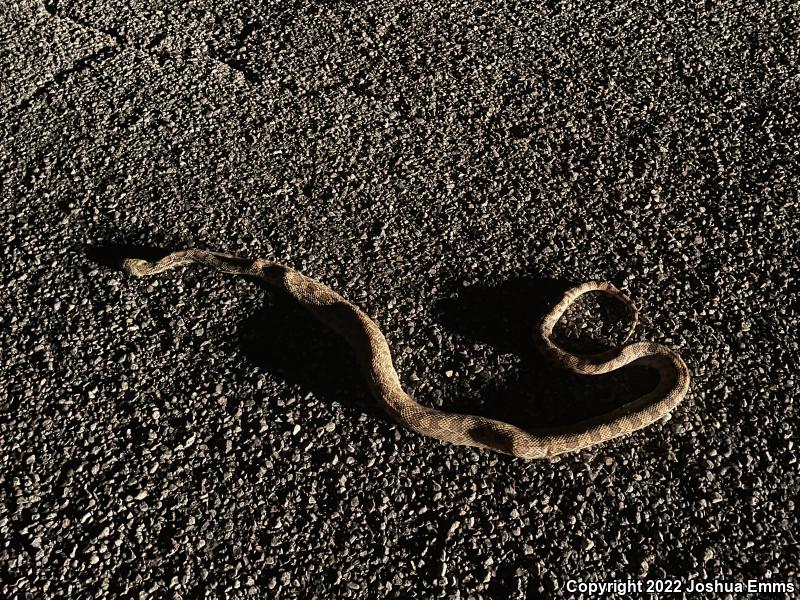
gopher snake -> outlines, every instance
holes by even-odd
[[[626,341],[637,323],[637,310],[629,298],[608,282],[590,281],[569,289],[539,323],[534,336],[536,344],[544,356],[557,365],[577,374],[595,375],[611,372],[633,362],[655,369],[659,375],[659,382],[653,390],[614,410],[567,427],[543,432],[528,431],[505,422],[479,416],[443,412],[420,405],[402,389],[386,339],[378,327],[365,313],[328,287],[285,266],[263,259],[252,260],[214,252],[191,249],[172,253],[155,262],[130,258],[122,261],[123,269],[136,276],[152,275],[189,263],[201,263],[224,273],[252,276],[286,292],[323,323],[342,335],[353,349],[365,372],[373,395],[388,413],[401,425],[420,434],[450,443],[489,449],[528,459],[539,459],[577,450],[627,434],[651,424],[669,412],[684,398],[689,386],[690,374],[683,360],[667,347],[651,342],[628,343],[598,354],[580,355],[567,352],[552,341],[553,327],[573,302],[587,292],[600,291],[617,298],[626,305],[633,319]]]

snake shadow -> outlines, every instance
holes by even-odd
[[[430,382],[434,389],[409,389],[425,405],[437,404],[445,411],[465,412],[502,420],[533,429],[564,426],[608,411],[651,389],[655,383],[655,375],[646,368],[630,366],[618,372],[600,376],[581,376],[553,367],[540,356],[533,343],[533,331],[537,321],[572,283],[565,281],[534,277],[523,277],[509,280],[497,286],[464,286],[454,281],[447,296],[433,305],[430,315],[452,333],[454,346],[483,346],[484,358],[502,363],[499,369],[486,369],[483,377]],[[344,340],[282,293],[270,291],[266,294],[263,307],[241,324],[240,348],[249,362],[282,381],[297,386],[300,391],[355,412],[393,423],[372,398],[353,351]],[[573,352],[595,352],[608,347],[592,328],[580,329],[584,321],[570,317],[571,310],[564,318],[566,335],[557,337],[559,343]],[[611,300],[602,303],[604,321],[612,321],[619,331],[625,331],[624,311]],[[457,352],[455,347],[452,358],[459,373],[470,373],[471,367],[470,352]]]
[[[408,390],[426,405],[433,404],[446,411],[469,413],[506,421],[525,428],[542,429],[565,426],[606,412],[650,390],[655,385],[655,374],[646,368],[632,366],[604,376],[580,376],[552,366],[542,358],[532,342],[535,324],[573,282],[533,276],[511,278],[497,285],[467,285],[455,280],[446,285],[441,299],[432,306],[429,315],[451,332],[448,361],[461,376],[443,381],[431,372],[430,388]],[[240,324],[239,347],[249,363],[304,392],[352,411],[393,423],[373,399],[355,356],[346,342],[284,294],[265,287],[258,280],[250,279],[265,291],[263,307]],[[611,322],[611,331],[597,331],[597,316],[569,310],[556,330],[556,340],[569,351],[591,353],[607,348],[611,339],[628,325],[620,304],[604,297],[599,306],[604,326]],[[84,248],[90,260],[117,268],[122,257],[135,256],[153,260],[167,253],[159,247],[124,243]],[[475,359],[485,367],[475,376]]]
[[[483,346],[483,350],[471,349],[453,355],[460,361],[454,368],[460,373],[471,373],[477,355],[483,354],[482,361],[497,364],[500,368],[493,374],[473,377],[471,382],[455,382],[441,398],[442,410],[465,412],[502,420],[530,429],[560,428],[602,414],[630,401],[654,387],[658,375],[644,367],[631,365],[613,373],[599,376],[578,375],[559,368],[544,359],[534,345],[533,336],[538,321],[574,282],[535,276],[511,278],[498,285],[462,285],[455,281],[450,296],[438,302],[434,309],[440,322],[465,346]],[[576,353],[593,353],[605,350],[621,340],[628,324],[624,309],[620,303],[602,294],[589,294],[585,300],[579,300],[562,318],[555,332],[555,339],[563,348]]]
[[[101,266],[113,269],[121,268],[122,261],[127,258],[137,258],[152,261],[158,260],[175,249],[167,245],[161,246],[155,246],[138,243],[116,242],[99,245],[89,244],[82,247],[83,252],[89,260]]]
[[[286,294],[272,289],[256,278],[242,276],[263,291],[264,302],[260,309],[240,323],[237,329],[242,333],[232,342],[239,347],[247,361],[277,379],[296,386],[301,394],[309,393],[342,406],[382,417],[384,413],[374,404],[353,352],[345,341],[303,309]],[[158,260],[176,248],[192,244],[147,245],[136,240],[83,246],[82,250],[89,260],[106,268],[119,269],[124,258],[134,257],[152,261]]]
[[[242,353],[254,365],[264,372],[299,389],[300,393],[311,393],[316,397],[351,410],[390,420],[372,398],[355,356],[349,345],[341,337],[319,321],[286,294],[266,288],[263,283],[252,280],[266,290],[262,307],[241,324],[239,342]]]

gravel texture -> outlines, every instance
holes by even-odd
[[[777,1],[421,2],[398,0],[256,3],[236,1],[12,0],[0,5],[0,183],[2,228],[0,356],[0,594],[5,598],[195,597],[328,598],[527,598],[568,596],[566,582],[640,579],[798,581],[798,368],[797,315],[799,154],[798,3]],[[394,426],[372,403],[346,346],[287,300],[252,283],[196,268],[139,281],[105,265],[115,254],[189,246],[274,258],[330,285],[364,308],[386,331],[403,383],[425,404],[537,424],[569,422],[630,398],[649,383],[646,371],[586,381],[551,371],[538,360],[529,337],[532,324],[565,283],[602,277],[628,289],[645,316],[636,337],[668,344],[683,355],[695,375],[690,395],[669,420],[626,438],[550,462],[529,462],[427,440]],[[623,325],[603,301],[571,311],[561,334],[578,348],[613,340]]]

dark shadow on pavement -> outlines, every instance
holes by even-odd
[[[243,322],[239,328],[243,333],[238,343],[248,360],[261,369],[290,384],[295,384],[316,396],[365,412],[383,415],[372,400],[354,354],[346,342],[334,332],[318,321],[286,294],[268,287],[255,277],[243,277],[266,291],[263,307]],[[172,249],[124,243],[85,247],[86,256],[95,263],[118,270],[124,258],[137,258],[154,261],[170,253]]]
[[[432,307],[441,322],[454,333],[456,346],[489,345],[500,367],[486,369],[477,377],[466,377],[445,383],[445,388],[429,390],[445,411],[476,414],[506,421],[525,428],[540,429],[565,426],[608,411],[651,389],[655,382],[654,374],[641,367],[629,367],[619,372],[601,376],[581,376],[553,367],[540,356],[533,343],[535,324],[571,284],[564,281],[535,277],[521,277],[493,286],[451,284],[450,295]],[[281,292],[268,290],[263,308],[241,324],[240,348],[253,365],[326,401],[340,403],[344,408],[391,421],[372,397],[353,351],[343,339]],[[168,253],[164,249],[125,244],[86,248],[88,256],[99,263],[118,269],[122,257],[135,257],[154,260]],[[571,339],[558,336],[559,342],[572,351],[595,352],[605,347],[585,336],[573,335]],[[471,374],[469,352],[456,352],[452,358],[459,373]],[[418,397],[423,404],[432,405],[424,390],[418,390]],[[569,313],[562,319],[568,326],[573,320]]]
[[[271,291],[265,297],[264,306],[241,325],[242,335],[240,342],[243,352],[253,364],[283,381],[296,385],[320,398],[337,402],[346,408],[381,416],[385,415],[372,399],[365,380],[352,349],[339,335],[318,321],[295,301],[283,293]]]
[[[91,260],[96,263],[109,268],[117,269],[121,268],[122,260],[129,258],[136,258],[151,261],[158,260],[173,251],[172,249],[163,248],[138,244],[120,243],[113,243],[100,246],[92,245],[88,245],[84,248],[86,256]]]
[[[441,322],[466,342],[489,345],[501,363],[514,365],[501,369],[506,375],[485,374],[478,389],[468,389],[466,385],[456,383],[443,400],[443,410],[473,413],[506,421],[525,428],[538,429],[561,427],[604,413],[629,401],[651,389],[655,384],[655,373],[643,367],[631,366],[611,374],[599,376],[584,376],[571,373],[552,365],[541,356],[533,342],[534,331],[539,320],[572,284],[566,281],[535,277],[522,277],[509,280],[497,286],[453,286],[454,293],[435,307]],[[556,340],[569,351],[589,353],[604,350],[609,345],[578,329],[572,311],[568,311],[556,331]],[[600,304],[603,321],[612,320],[621,332],[628,325],[623,312],[615,301],[601,296]],[[468,374],[472,368],[464,358],[455,369]],[[577,311],[579,317],[597,321],[599,317]]]

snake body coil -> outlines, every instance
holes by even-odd
[[[659,382],[653,390],[610,412],[572,425],[567,429],[540,433],[522,429],[508,423],[480,416],[444,412],[420,405],[402,389],[386,339],[378,327],[363,311],[323,284],[282,265],[263,259],[251,260],[219,253],[192,249],[172,253],[155,262],[127,258],[121,264],[133,276],[147,276],[192,263],[201,263],[224,273],[252,276],[286,292],[322,322],[344,337],[353,349],[366,374],[372,393],[385,410],[401,425],[420,434],[454,444],[490,449],[527,459],[540,459],[578,450],[627,434],[651,424],[668,413],[681,401],[688,391],[690,374],[683,360],[668,347],[648,342],[629,343],[599,354],[578,355],[567,352],[553,342],[552,335],[555,324],[578,297],[590,291],[606,292],[624,302],[633,317],[630,333],[636,325],[637,311],[631,301],[611,284],[597,281],[586,282],[568,290],[540,322],[534,337],[541,352],[554,363],[575,373],[592,375],[607,373],[634,362],[655,369],[659,375]]]

